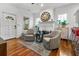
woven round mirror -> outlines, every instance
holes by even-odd
[[[44,22],[48,21],[50,18],[51,17],[49,12],[43,12],[41,15],[41,20]]]

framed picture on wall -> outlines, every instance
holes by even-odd
[[[29,18],[24,16],[23,20],[24,18],[24,30],[28,30],[29,26]]]

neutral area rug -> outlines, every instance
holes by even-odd
[[[49,55],[51,51],[47,50],[44,48],[43,43],[30,42],[24,41],[25,40],[21,40],[17,42],[19,42],[19,43],[30,49],[34,51],[42,56],[48,56]]]

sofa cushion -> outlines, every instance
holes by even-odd
[[[48,37],[44,37],[44,41],[45,39],[48,43],[50,40],[50,38]]]
[[[27,32],[27,34],[34,34],[34,31],[31,29],[30,28]]]
[[[58,34],[57,31],[53,31],[50,33],[43,36],[46,37],[50,37],[50,38],[54,37]]]
[[[24,35],[27,36],[34,36],[32,35]]]

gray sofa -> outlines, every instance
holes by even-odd
[[[29,29],[26,33],[22,33],[21,38],[21,39],[29,42],[33,42],[35,39],[34,31],[31,29]]]
[[[61,33],[60,31],[52,31],[52,32],[46,35],[44,35],[43,44],[45,48],[49,50],[56,49],[60,47],[60,45]]]

